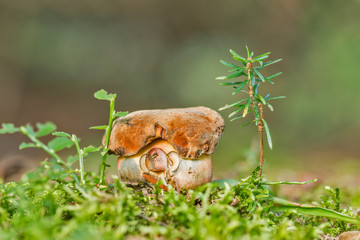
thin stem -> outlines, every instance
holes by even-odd
[[[112,125],[115,117],[114,118],[115,112],[115,99],[112,99],[110,102],[110,108],[109,121],[108,125],[106,129],[106,134],[105,145],[102,152],[102,162],[100,172],[100,180],[99,185],[103,184],[105,182],[105,178],[106,160],[107,154],[109,150],[108,146],[109,144],[110,138],[110,134],[112,129]]]
[[[84,175],[84,171],[85,173],[84,167],[83,154],[84,154],[82,149],[80,149],[79,142],[76,136],[77,135],[72,135],[71,139],[75,145],[77,150],[78,154],[80,169],[80,178],[81,184],[85,184]]]
[[[264,130],[263,117],[263,104],[259,103],[258,105],[259,111],[259,120],[257,125],[259,134],[260,148],[260,156],[259,163],[260,167],[259,174],[258,176],[260,177],[262,173],[264,159],[263,154],[263,134]]]
[[[29,133],[25,127],[21,126],[20,129],[21,133],[22,133],[27,136],[30,140],[34,142],[38,148],[40,148],[46,152],[52,157],[56,160],[57,163],[68,168],[70,171],[73,171],[70,165],[66,164],[53,149],[50,148],[42,142],[36,138],[36,137]],[[75,181],[75,182],[79,184],[79,181],[76,175],[72,172],[72,176]]]
[[[260,153],[259,162],[260,167],[259,174],[259,178],[262,174],[263,162],[264,162],[263,153],[263,133],[264,129],[263,120],[263,104],[259,103],[258,105],[259,111],[259,118],[258,120],[256,114],[255,117],[256,121],[257,119],[257,124],[259,136]],[[246,66],[247,70],[248,84],[249,92],[249,96],[251,99],[251,105],[255,115],[255,109],[256,107],[253,87],[251,81],[251,74],[252,64],[250,61]],[[252,60],[250,57],[248,60]]]

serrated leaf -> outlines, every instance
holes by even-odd
[[[114,115],[114,117],[123,117],[127,116],[128,112],[116,112]]]
[[[27,148],[36,148],[37,146],[33,143],[27,143],[23,142],[19,145],[19,149],[21,150]]]
[[[101,89],[94,93],[94,97],[100,100],[106,100],[111,101],[115,99],[116,98],[116,94],[109,94],[103,89]]]
[[[69,148],[70,147],[74,144],[69,138],[65,137],[57,137],[53,139],[48,143],[48,147],[54,150],[55,151],[59,151],[65,148]]]
[[[65,132],[59,131],[55,131],[57,132],[53,132],[52,135],[60,137],[66,137],[71,138],[71,135]]]
[[[233,68],[241,68],[239,67],[238,66],[231,63],[227,62],[223,60],[220,60],[221,63],[226,66]]]
[[[258,70],[254,69],[254,71],[259,78],[264,82],[265,82],[265,80],[263,76]]]
[[[98,150],[102,149],[102,147],[98,147],[98,148],[95,147],[90,145],[90,146],[84,148],[83,151],[84,153],[95,152],[100,151]]]
[[[0,134],[5,134],[7,133],[12,134],[16,132],[18,132],[21,130],[13,125],[15,124],[9,123],[4,123],[3,122],[2,127],[0,130]]]
[[[264,126],[265,131],[267,138],[270,150],[271,148],[272,150],[273,145],[272,144],[272,140],[269,128],[267,122],[263,119],[262,119]]]
[[[236,87],[235,91],[231,94],[234,95],[238,92],[243,89],[247,82],[248,81],[244,81],[237,87]]]
[[[54,123],[50,122],[47,122],[43,124],[41,123],[37,123],[36,125],[38,130],[35,134],[36,137],[40,137],[48,135],[57,129],[56,125]]]
[[[106,130],[107,126],[108,125],[102,125],[98,126],[94,126],[89,128],[89,129],[102,130]]]
[[[219,111],[221,111],[229,108],[234,107],[243,102],[248,99],[243,99],[241,100],[236,102],[228,105],[228,104],[220,108],[219,107]]]
[[[232,50],[230,48],[230,53],[232,54],[234,59],[237,60],[241,61],[245,63],[246,63],[246,59],[241,56]]]

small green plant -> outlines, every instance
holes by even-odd
[[[29,138],[30,142],[22,142],[19,147],[20,150],[27,148],[39,148],[43,150],[51,156],[55,161],[59,165],[68,169],[67,173],[69,173],[75,182],[79,184],[80,183],[78,178],[71,166],[73,162],[73,158],[68,158],[66,163],[58,154],[58,152],[64,149],[72,146],[75,143],[66,137],[62,136],[57,136],[51,140],[46,144],[38,138],[40,138],[49,135],[54,132],[57,128],[55,124],[51,122],[47,122],[43,124],[39,123],[36,124],[37,130],[36,132],[30,124],[26,124],[25,126],[16,127],[11,123],[3,123],[0,130],[0,134],[6,134],[21,133]]]
[[[60,137],[65,137],[69,139],[75,145],[77,152],[77,157],[71,158],[75,160],[78,159],[80,168],[80,181],[83,186],[85,183],[85,179],[84,174],[85,176],[84,161],[84,156],[88,153],[92,152],[96,152],[100,150],[102,148],[100,147],[97,148],[91,145],[81,149],[79,144],[80,140],[75,134],[69,134],[65,132],[53,132],[52,135]]]
[[[107,152],[108,154],[109,149],[108,147],[110,138],[110,134],[111,132],[114,119],[118,117],[122,117],[126,116],[129,112],[116,112],[115,109],[115,104],[116,94],[109,94],[103,89],[100,90],[96,92],[95,91],[94,97],[100,100],[106,100],[110,102],[110,110],[108,124],[106,125],[91,127],[90,129],[106,130],[105,131],[105,141],[103,144],[101,155],[102,155],[102,161],[100,169],[100,180],[99,184],[102,185],[105,181],[105,168],[109,166],[106,162]]]
[[[246,126],[252,123],[256,124],[259,135],[260,151],[260,156],[259,163],[260,167],[259,176],[261,176],[264,161],[263,148],[263,134],[265,128],[265,131],[270,149],[272,149],[272,140],[268,124],[264,118],[263,107],[266,106],[273,112],[273,108],[269,101],[276,99],[286,98],[284,96],[270,97],[270,94],[263,95],[259,93],[259,88],[262,83],[268,82],[274,84],[272,79],[280,75],[281,72],[275,74],[267,77],[264,77],[260,71],[265,67],[278,62],[282,59],[278,59],[273,61],[262,62],[269,57],[270,52],[265,53],[254,57],[254,52],[250,52],[246,45],[247,55],[247,59],[241,56],[232,50],[230,52],[235,60],[241,61],[242,66],[238,66],[234,64],[221,60],[221,63],[231,68],[229,75],[216,78],[218,80],[228,80],[240,77],[245,77],[243,80],[230,82],[223,82],[219,85],[227,86],[231,86],[234,88],[233,95],[242,92],[246,93],[246,97],[231,104],[228,104],[218,110],[223,110],[231,108],[237,108],[228,116],[233,121],[241,118],[245,118],[250,112],[254,112],[254,118],[241,126]]]

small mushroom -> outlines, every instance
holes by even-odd
[[[215,111],[205,107],[194,107],[192,108],[185,108],[158,110],[147,110],[132,112],[125,117],[121,117],[115,120],[113,125],[113,129],[110,136],[109,148],[109,152],[118,155],[118,172],[120,180],[130,183],[136,183],[141,182],[150,184],[162,180],[165,185],[170,184],[177,189],[193,189],[200,185],[211,181],[212,175],[212,170],[211,155],[215,149],[224,129],[224,119]]]

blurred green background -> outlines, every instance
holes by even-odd
[[[231,88],[219,86],[214,77],[226,74],[228,69],[219,63],[220,59],[231,61],[230,48],[244,55],[246,45],[257,54],[271,50],[271,59],[283,58],[283,61],[268,68],[266,74],[283,72],[274,85],[264,85],[262,90],[277,95],[286,95],[287,99],[273,102],[275,112],[264,112],[273,134],[274,150],[265,149],[266,174],[272,178],[289,180],[316,177],[337,181],[339,175],[348,182],[355,182],[360,163],[360,108],[358,104],[360,86],[359,71],[360,43],[360,1],[319,0],[315,1],[286,0],[188,1],[100,1],[96,0],[80,1],[0,1],[0,122],[11,122],[19,124],[53,121],[60,130],[76,134],[83,139],[82,144],[100,145],[102,131],[88,130],[90,126],[105,124],[107,120],[108,103],[93,99],[93,92],[102,88],[117,94],[116,110],[129,111],[148,109],[197,106],[201,105],[216,109],[239,98],[231,95]],[[227,115],[231,112],[220,112],[226,120],[226,128],[213,159],[215,177],[247,174],[257,163],[256,148],[257,133],[254,127],[241,128],[241,121],[229,122]],[[18,144],[26,138],[19,136],[0,135],[0,162],[24,161],[28,164],[46,157],[38,150],[18,150]],[[100,159],[93,157],[88,160],[88,166],[98,166]]]

